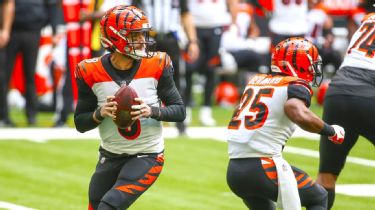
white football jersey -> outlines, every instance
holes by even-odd
[[[284,105],[289,97],[297,97],[288,95],[288,88],[291,84],[295,87],[305,89],[301,92],[306,92],[310,101],[311,95],[311,90],[309,85],[304,81],[296,77],[282,76],[276,76],[259,74],[251,78],[244,91],[239,105],[232,118],[228,126],[228,150],[230,158],[265,157],[270,157],[282,153],[282,148],[293,133],[297,126],[287,116],[284,111]]]
[[[100,11],[106,11],[112,8],[113,7],[121,5],[131,5],[132,1],[133,0],[104,0],[100,8]]]
[[[231,17],[227,7],[227,0],[188,0],[188,6],[193,18],[195,26],[202,28],[210,28],[228,25],[231,23]]]
[[[347,66],[361,68],[371,70],[375,70],[375,13],[370,13],[369,15],[365,16],[363,20],[361,25],[354,34],[351,39],[348,49],[341,67]]]
[[[101,139],[101,146],[106,150],[118,154],[157,153],[163,151],[164,147],[164,143],[162,135],[162,123],[152,118],[142,118],[134,122],[132,126],[127,129],[119,129],[111,118],[106,117],[99,125],[99,131]],[[147,105],[159,107],[160,103],[157,93],[158,80],[161,76],[165,64],[166,54],[158,52],[151,59],[142,59],[137,71],[129,85],[137,92],[138,97],[142,98]],[[106,70],[104,69],[102,59],[98,58],[84,60],[80,63],[76,75],[80,74],[75,77],[81,77],[92,90],[96,96],[98,102],[97,106],[99,107],[104,105],[107,96],[115,95],[116,92],[120,87],[112,78]]]
[[[316,44],[318,43],[318,38],[323,36],[323,28],[324,24],[327,19],[327,15],[325,11],[321,8],[312,8],[308,13],[308,31],[306,35],[306,39],[307,39],[313,43]]]
[[[238,4],[238,10],[236,22],[237,27],[232,30],[233,28],[230,29],[223,32],[221,39],[221,47],[222,47],[227,50],[232,50],[249,49],[248,32],[249,34],[250,25],[252,24],[253,10],[253,9],[250,4],[244,3],[240,3],[242,4]]]
[[[282,35],[296,35],[305,34],[307,31],[307,13],[308,9],[307,0],[291,0],[287,1],[279,0],[273,0],[273,14],[271,19],[269,25],[270,30],[274,33]]]

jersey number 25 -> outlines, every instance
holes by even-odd
[[[254,95],[255,90],[252,88],[248,88],[244,93],[241,98],[240,105],[235,111],[231,120],[228,126],[228,129],[238,129],[242,123],[244,123],[244,127],[249,130],[258,129],[256,128],[262,127],[268,116],[268,108],[266,104],[259,100],[263,97],[273,97],[274,88],[267,88],[259,89],[257,93]],[[243,111],[245,111],[245,117],[240,119],[238,118]],[[246,115],[248,113],[253,115]],[[247,111],[246,107],[249,107]]]

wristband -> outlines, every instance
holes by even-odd
[[[100,107],[96,109],[94,115],[94,116],[97,120],[101,122],[102,120],[103,122],[104,118],[100,113],[101,109],[101,107]]]
[[[323,128],[322,129],[319,133],[320,135],[331,136],[335,135],[335,131],[333,127],[330,125],[324,122]]]
[[[192,43],[198,44],[198,40],[194,39],[195,40],[191,40],[187,43],[190,44],[194,44]]]
[[[160,118],[161,113],[160,112],[160,108],[158,107],[151,106],[151,115],[150,117],[154,119],[159,120]]]

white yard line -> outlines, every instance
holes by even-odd
[[[35,210],[35,209],[22,206],[11,203],[0,201],[0,209],[13,210]]]
[[[72,128],[11,128],[7,129],[0,129],[0,140],[16,140],[23,139],[38,142],[43,142],[51,140],[88,140],[99,139],[99,134],[97,129],[92,130],[84,133],[80,133]],[[221,141],[225,141],[226,137],[226,127],[189,127],[187,130],[187,135],[192,139],[196,139],[207,138]],[[319,154],[317,151],[289,146],[284,150],[289,153],[299,154],[305,156],[318,158]],[[371,160],[354,157],[348,157],[347,162],[366,166],[375,167],[375,160]],[[294,133],[293,137],[303,137],[308,139],[317,140],[319,139],[319,135],[310,133],[299,129],[297,129]],[[165,127],[163,133],[165,138],[173,138],[178,137],[178,130],[174,127]]]
[[[335,188],[336,193],[338,193],[350,196],[361,197],[375,197],[375,184],[338,184],[340,185],[336,185],[336,190]]]
[[[10,140],[14,139],[16,140],[23,139],[38,142],[43,142],[48,140],[65,139],[70,140],[81,139],[99,139],[99,134],[97,129],[92,130],[84,133],[80,133],[73,128],[0,128],[0,140]],[[226,133],[226,127],[189,127],[187,130],[187,135],[191,138],[208,138],[225,141]],[[298,128],[292,137],[303,137],[314,140],[319,140],[319,135],[310,133],[302,130]],[[164,127],[164,136],[168,138],[173,138],[178,137],[178,133],[176,128],[172,127]]]
[[[285,152],[290,153],[297,154],[305,156],[319,158],[319,152],[313,150],[300,148],[296,147],[288,146],[286,147],[285,148]],[[348,156],[346,162],[361,165],[373,167],[375,167],[375,160],[369,160],[367,159],[354,157]]]

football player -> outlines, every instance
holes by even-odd
[[[101,139],[98,162],[89,187],[89,209],[126,209],[143,193],[151,186],[158,177],[163,167],[164,160],[163,155],[164,146],[161,121],[180,122],[184,120],[186,114],[183,102],[173,80],[173,67],[169,56],[165,53],[152,51],[153,42],[149,38],[150,27],[148,19],[143,11],[133,6],[117,6],[107,11],[101,20],[101,42],[104,48],[111,52],[100,57],[84,60],[78,64],[75,74],[78,86],[78,100],[74,118],[76,129],[81,133],[98,127]],[[135,105],[131,114],[135,122],[126,129],[119,129],[114,122],[115,117],[114,113],[117,109],[117,103],[113,101],[115,92],[125,83],[135,89],[139,98],[134,99],[141,105]]]
[[[322,63],[317,48],[309,41],[303,38],[293,37],[280,42],[275,48],[272,55],[271,74],[257,74],[250,79],[243,93],[239,104],[228,126],[228,141],[229,163],[227,173],[227,182],[231,190],[242,199],[249,209],[270,210],[275,208],[274,202],[278,201],[284,209],[301,209],[301,204],[309,210],[326,209],[327,203],[327,193],[324,188],[317,184],[303,171],[289,164],[282,157],[282,153],[287,141],[291,136],[296,128],[296,124],[307,131],[327,136],[330,141],[335,144],[341,144],[345,133],[342,127],[335,125],[330,125],[326,123],[309,110],[312,94],[310,83],[315,86],[319,86],[322,78],[321,67]]]
[[[307,17],[308,29],[307,33],[305,37],[310,41],[317,46],[323,61],[323,68],[329,64],[333,65],[334,69],[331,69],[329,73],[332,75],[338,70],[342,61],[341,53],[333,48],[335,37],[332,31],[333,27],[333,18],[327,13],[327,9],[322,1],[323,0],[308,0],[308,7],[309,9]]]
[[[375,43],[374,39],[375,35],[375,13],[370,13],[362,19],[362,24],[354,34],[350,42],[344,61],[329,85],[324,104],[323,118],[326,122],[343,125],[346,131],[345,142],[339,146],[331,142],[324,136],[321,137],[320,146],[320,159],[319,172],[317,180],[328,192],[328,207],[331,208],[334,202],[336,181],[345,164],[346,159],[351,149],[357,141],[360,135],[366,138],[375,145],[375,54],[374,49]]]

